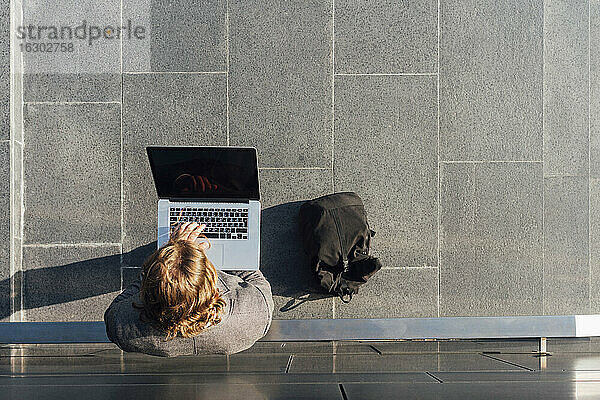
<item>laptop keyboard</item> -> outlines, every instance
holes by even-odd
[[[218,208],[184,207],[176,208],[172,207],[170,210],[170,224],[171,228],[180,223],[187,222],[194,222],[207,225],[202,233],[208,238],[221,239],[248,239],[248,208]]]

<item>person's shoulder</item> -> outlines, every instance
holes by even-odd
[[[261,285],[257,285],[253,282],[247,281],[236,275],[231,275],[219,270],[220,281],[226,289],[220,294],[231,303],[230,314],[247,315],[251,314],[256,316],[265,314],[270,317],[272,308],[271,306],[272,300],[270,294],[265,292]]]
[[[228,273],[217,269],[218,277],[217,287],[222,296],[227,295],[231,297],[236,297],[246,295],[251,292],[253,293],[257,288],[252,282],[247,281],[240,276]]]
[[[124,351],[141,353],[158,356],[165,356],[169,357],[183,355],[194,355],[194,347],[192,339],[178,337],[171,340],[166,340],[166,333],[156,327],[156,325],[143,316],[142,310],[133,304],[141,304],[138,293],[128,299],[116,304],[111,314],[111,318],[105,319],[109,339]]]
[[[125,335],[130,335],[134,332],[138,332],[145,328],[145,323],[141,320],[140,315],[141,310],[134,306],[137,304],[141,304],[139,298],[139,293],[135,293],[124,300],[112,304],[107,310],[105,314],[105,322],[110,336],[111,334],[119,338]]]
[[[231,295],[232,293],[239,285],[243,281],[240,277],[226,273],[225,271],[217,270],[217,275],[218,277],[216,285],[219,290],[219,292],[222,296]]]

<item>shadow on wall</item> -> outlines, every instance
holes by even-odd
[[[292,309],[307,301],[317,300],[329,296],[322,293],[318,284],[312,275],[304,255],[298,227],[298,210],[303,201],[297,201],[278,205],[262,210],[261,221],[261,270],[271,284],[273,295],[290,298],[288,303],[279,310],[284,312]],[[23,309],[27,310],[89,298],[121,290],[120,279],[102,279],[115,275],[115,266],[121,263],[120,253],[57,266],[27,270],[18,273],[17,281],[22,278],[25,286],[30,282],[35,283],[35,290],[23,289],[28,294],[23,300]],[[154,241],[123,254],[123,265],[127,267],[140,267],[145,259],[157,248]],[[0,293],[10,293],[10,278],[0,282]],[[127,286],[135,275],[123,273],[123,288]],[[10,309],[0,306],[0,319],[9,317]]]

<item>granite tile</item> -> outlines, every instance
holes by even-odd
[[[15,140],[11,142],[12,150],[10,164],[13,193],[10,205],[11,209],[10,216],[12,233],[13,237],[22,238],[22,225],[21,216],[22,212],[23,190],[23,146],[21,142]],[[15,129],[22,129],[22,126]]]
[[[259,172],[261,203],[263,210],[285,204],[307,201],[331,193],[332,187],[332,174],[330,169],[260,169]]]
[[[2,98],[0,101],[0,140],[8,140],[10,137],[10,104],[9,106],[10,97],[8,93],[10,93],[10,89],[9,87],[10,83],[9,72],[5,67],[0,70],[0,89],[0,93],[3,93]]]
[[[11,161],[13,163],[10,145],[9,141],[2,141],[0,144],[0,202],[1,206],[0,209],[0,259],[5,260],[9,259],[9,254],[8,250],[10,242],[10,236],[11,230],[10,223],[11,213],[10,215],[11,203],[10,193],[11,187]]]
[[[78,102],[121,101],[121,75],[118,73],[89,73],[85,74],[67,73],[26,73],[23,77],[23,99],[27,102]]]
[[[10,2],[4,2],[0,7],[0,95],[0,140],[10,139],[10,86],[11,82],[10,39]]]
[[[378,0],[367,2],[358,2],[349,0],[335,2],[335,65],[336,73],[378,73],[437,72],[437,1],[428,0],[421,2],[398,2],[387,0]]]
[[[116,38],[116,33],[108,34],[103,29],[120,26],[121,20],[121,0],[105,0],[101,4],[93,0],[64,0],[60,2],[49,0],[30,0],[23,3],[22,10],[23,17],[22,25],[27,27],[26,38],[21,39],[20,35],[15,35],[17,49],[22,57],[24,73],[57,75],[64,74],[81,76],[83,81],[78,83],[75,77],[64,79],[49,80],[50,88],[63,92],[74,90],[81,85],[81,90],[86,90],[85,82],[88,78],[82,78],[88,74],[111,74],[117,82],[121,69],[121,40]],[[72,89],[61,88],[61,83],[72,85]],[[106,85],[112,84],[109,80]]]
[[[197,61],[196,52],[188,54],[182,54],[182,43],[173,43],[179,37],[188,44],[189,34],[184,31],[185,27],[171,21],[167,25],[159,26],[158,19],[162,17],[174,17],[183,10],[174,7],[169,10],[165,8],[170,3],[148,0],[121,0],[121,21],[125,24],[132,24],[134,36],[122,41],[122,72],[152,72],[153,63],[157,68],[174,65],[171,60],[164,62],[166,57],[158,53],[154,58],[152,52],[154,44],[157,53],[161,50],[167,52],[182,62],[181,66],[191,67]],[[204,28],[205,32],[208,27],[206,23],[212,16],[207,15],[198,20],[200,28]],[[186,8],[190,15],[197,11],[200,7],[209,5],[205,1],[192,9]],[[154,38],[155,34],[162,34],[166,37]],[[170,48],[159,49],[166,46],[169,41],[171,42]],[[198,36],[198,44],[203,40]],[[135,32],[136,26],[138,31],[136,36]],[[216,14],[213,18],[219,18]]]
[[[600,225],[600,179],[596,178],[590,178],[589,187],[589,204],[590,208],[589,213],[589,245],[590,281],[589,285],[590,295],[590,313],[600,313]]]
[[[149,145],[226,145],[226,80],[224,75],[216,74],[125,74],[123,86],[124,94],[122,130],[123,136],[124,244],[124,250],[128,256],[124,261],[126,266],[139,266],[148,253],[129,252],[156,241],[157,217],[157,196],[146,153],[145,147]]]
[[[311,268],[307,262],[301,241],[298,223],[298,214],[300,205],[307,200],[331,193],[331,170],[285,170],[263,169],[259,172],[262,210],[261,219],[261,252],[260,269],[271,284],[275,307],[274,319],[295,319],[332,318],[332,299],[323,292],[311,272]]]
[[[11,254],[11,261],[14,265],[12,278],[14,286],[11,289],[11,277],[3,279],[0,284],[2,286],[1,290],[2,296],[12,297],[10,300],[6,299],[4,308],[1,312],[0,317],[0,322],[10,322],[11,313],[14,314],[14,321],[17,322],[21,321],[22,299],[22,289],[23,273],[21,269],[22,263],[22,240],[19,238],[13,238],[14,243],[13,246],[14,251]],[[10,306],[5,305],[10,302]]]
[[[7,318],[11,313],[10,279],[11,273],[11,209],[10,186],[11,182],[10,173],[10,168],[11,158],[9,142],[0,142],[0,219],[0,315],[0,319]]]
[[[22,66],[18,65],[13,65],[10,74],[10,83],[12,86],[14,104],[20,104],[23,100],[23,79]],[[10,138],[16,142],[23,143],[23,107],[11,107],[10,113],[12,113],[13,123],[12,130]],[[1,74],[6,74],[9,72],[5,70],[0,71],[0,79],[4,79]],[[10,121],[7,121],[6,129],[9,129],[10,125]],[[8,139],[8,130],[6,134],[6,139]],[[6,100],[10,102],[10,99]]]
[[[363,199],[371,228],[377,232],[372,243],[373,255],[380,257],[384,267],[410,266],[437,266],[437,135],[436,78],[431,76],[341,76],[336,79],[334,182],[336,191],[354,191]]]
[[[211,0],[195,3],[191,8],[189,2],[182,0],[174,0],[167,2],[159,0],[150,0],[151,18],[150,32],[151,71],[189,71],[193,72],[210,71],[226,71],[227,38],[226,25],[226,0]],[[126,59],[128,53],[123,53]]]
[[[600,46],[589,46],[590,57],[589,62],[589,70],[590,110],[596,110],[600,109]],[[589,113],[590,131],[590,175],[596,178],[600,177],[600,115],[596,112]],[[589,1],[589,17],[590,21],[589,32],[589,43],[598,43],[600,40],[600,2]]]
[[[589,112],[588,107],[589,72],[588,53],[589,48],[588,1],[580,0],[556,0],[544,2],[544,153],[544,175],[588,175],[588,146],[589,142],[588,123]]]
[[[440,1],[440,160],[541,160],[543,136],[542,128],[543,42],[543,2],[522,2],[514,0],[502,1],[487,0],[478,2],[466,2]]]
[[[552,315],[573,314],[588,314],[590,293],[589,276],[590,272],[588,246],[589,239],[588,208],[588,177],[562,177],[544,178],[544,313]]]
[[[437,268],[412,268],[404,269],[381,270],[371,277],[367,283],[362,286],[349,303],[343,303],[339,298],[335,299],[336,318],[391,318],[414,317],[437,317],[438,291],[438,273]]]
[[[542,313],[543,240],[542,167],[540,163],[453,163],[441,165],[440,288],[440,316],[475,316],[538,315]]]
[[[120,265],[120,246],[107,245],[105,246],[23,247],[23,267],[24,271],[23,286],[24,313],[27,321],[101,321],[105,310],[120,291],[121,286]]]
[[[0,51],[2,62],[2,68],[0,68],[0,89],[2,92],[2,98],[0,104],[0,139],[12,139],[21,143],[23,140],[23,113],[22,107],[17,107],[11,106],[11,102],[15,104],[21,104],[22,100],[22,87],[23,67],[22,63],[13,61],[18,59],[15,51],[10,52],[10,20],[18,21],[22,19],[22,0],[16,0],[13,2],[7,2],[3,3],[0,13],[1,28]],[[11,115],[13,119],[12,126],[10,121]],[[12,101],[10,94],[12,90]]]
[[[118,104],[30,105],[25,106],[24,124],[26,148],[24,152],[24,243],[44,243],[119,242],[121,237],[120,200],[120,108]]]
[[[230,144],[235,145],[255,146],[258,150],[260,167],[331,167],[331,137],[332,67],[331,62],[332,2],[284,3],[262,0],[231,0],[229,4],[229,100]]]

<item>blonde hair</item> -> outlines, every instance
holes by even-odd
[[[167,333],[167,341],[178,335],[188,338],[197,335],[209,324],[214,325],[220,322],[226,303],[220,294],[216,284],[218,278],[215,267],[207,258],[203,247],[191,241],[174,239],[170,241],[151,255],[144,263],[142,272],[143,276],[139,295],[142,305],[133,304],[142,311],[143,316],[151,320],[159,328]]]

